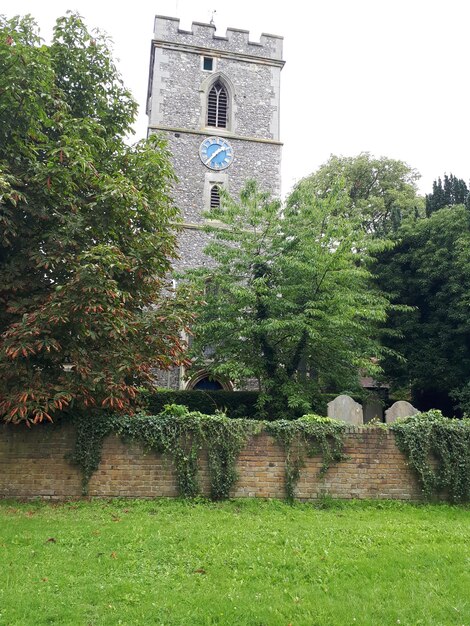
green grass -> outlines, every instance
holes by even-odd
[[[0,502],[0,624],[13,626],[50,624],[94,626],[125,624],[273,626],[356,625],[448,625],[470,626],[470,509],[444,505],[415,506],[398,503],[323,503],[324,508],[298,504],[292,507],[282,502],[238,501],[219,503],[162,500],[150,501],[113,500],[59,504]]]

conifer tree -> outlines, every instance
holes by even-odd
[[[446,206],[451,206],[461,204],[465,204],[468,198],[469,192],[467,185],[463,179],[459,179],[452,174],[448,175],[444,174],[444,184],[440,177],[433,181],[433,188],[432,193],[426,195],[426,212],[427,218],[436,211]]]
[[[392,314],[389,324],[398,332],[387,339],[387,345],[405,357],[403,361],[391,360],[384,362],[385,375],[384,380],[396,387],[410,387],[413,401],[422,409],[439,408],[451,415],[455,404],[468,381],[470,369],[470,325],[468,311],[470,299],[470,225],[469,214],[465,207],[460,204],[455,206],[447,206],[433,212],[429,218],[407,223],[397,233],[395,247],[380,254],[375,269],[379,286],[388,292],[393,302],[407,305],[412,308],[405,312],[396,311]]]

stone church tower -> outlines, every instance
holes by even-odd
[[[172,155],[174,169],[178,179],[172,194],[183,218],[184,226],[179,243],[180,259],[177,269],[201,266],[206,260],[202,252],[208,237],[202,230],[204,219],[201,213],[220,202],[219,188],[224,187],[232,197],[237,198],[247,179],[255,178],[262,189],[280,197],[281,144],[279,136],[280,100],[280,75],[284,62],[282,58],[282,37],[262,33],[260,42],[250,42],[248,31],[228,28],[225,36],[216,35],[215,25],[193,22],[191,31],[180,30],[178,19],[156,15],[151,53],[147,107],[149,122],[148,133],[159,133],[165,137]],[[167,381],[170,386],[183,386],[182,382]]]

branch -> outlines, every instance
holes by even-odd
[[[308,339],[308,334],[306,329],[304,329],[298,343],[290,362],[286,369],[287,374],[290,379],[297,370]]]

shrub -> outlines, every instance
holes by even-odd
[[[164,410],[165,406],[169,404],[181,405],[186,407],[191,411],[198,411],[210,415],[223,411],[228,418],[260,419],[256,405],[259,393],[255,391],[229,391],[183,390],[178,391],[162,389],[155,393],[147,394],[146,410],[150,413],[157,414]]]

